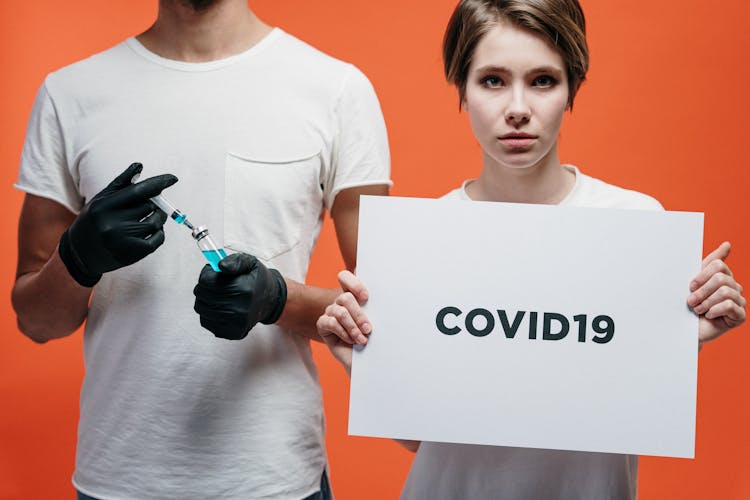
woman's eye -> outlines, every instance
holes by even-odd
[[[503,82],[502,79],[496,76],[487,76],[482,78],[481,83],[484,87],[489,88],[495,88],[503,86]]]
[[[547,88],[552,87],[557,84],[557,80],[550,76],[546,75],[542,75],[535,78],[533,81],[532,85],[535,87]]]

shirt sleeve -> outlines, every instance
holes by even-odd
[[[53,200],[61,204],[74,213],[78,213],[83,204],[83,199],[77,188],[77,182],[71,173],[66,157],[65,142],[56,107],[48,91],[46,80],[37,94],[28,124],[25,142],[22,153],[18,178],[14,187],[27,193]]]
[[[390,180],[390,158],[386,128],[379,103],[373,87],[365,75],[351,64],[334,111],[337,128],[333,146],[332,166],[324,184],[324,202],[330,213],[337,194],[344,189],[369,185],[392,184]]]

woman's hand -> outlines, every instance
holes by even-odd
[[[703,259],[702,269],[689,285],[691,293],[688,297],[687,302],[699,316],[699,344],[714,340],[728,331],[742,324],[746,317],[746,301],[742,294],[742,286],[736,282],[730,269],[725,261],[731,250],[730,242],[725,242]]]
[[[337,276],[343,292],[327,307],[324,314],[320,316],[316,324],[318,332],[336,359],[344,365],[346,370],[350,375],[352,358],[352,347],[355,343],[361,345],[366,344],[368,336],[372,330],[369,320],[361,308],[369,297],[367,289],[357,277],[349,271],[341,271]]]

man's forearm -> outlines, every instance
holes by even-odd
[[[341,288],[323,288],[305,285],[289,279],[285,278],[287,289],[287,301],[282,314],[276,324],[298,335],[317,341],[323,341],[317,332],[316,323],[318,318],[341,291]]]
[[[92,289],[81,286],[73,280],[56,252],[39,271],[23,274],[17,278],[11,294],[12,303],[17,316],[19,330],[35,342],[42,343],[52,339],[64,337],[71,334],[83,323],[88,311],[88,302]]]

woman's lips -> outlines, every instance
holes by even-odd
[[[521,149],[530,147],[536,140],[538,137],[526,134],[508,134],[498,137],[499,142],[505,146],[512,149]]]

